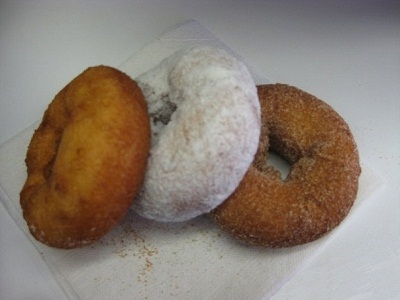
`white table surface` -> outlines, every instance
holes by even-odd
[[[394,1],[211,1],[54,1],[22,1],[2,0],[0,7],[0,145],[40,118],[49,102],[62,87],[86,67],[99,64],[117,66],[167,29],[188,19],[195,19],[208,28],[230,47],[238,52],[273,81],[292,84],[334,104],[335,108],[348,122],[358,143],[361,159],[382,176],[384,187],[363,205],[348,225],[315,259],[274,295],[271,299],[400,299],[400,1]],[[8,214],[4,206],[0,203],[0,299],[67,299],[40,256]]]

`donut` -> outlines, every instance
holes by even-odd
[[[26,158],[27,178],[20,194],[20,204],[30,232],[38,241],[52,247],[69,249],[83,246],[95,242],[112,229],[127,213],[143,181],[150,147],[150,127],[147,106],[140,88],[130,77],[113,68],[105,66],[90,67],[74,79],[58,93],[48,107],[39,126],[34,133],[28,147]]]
[[[346,216],[354,203],[357,193],[359,176],[361,171],[357,147],[349,127],[339,114],[329,105],[313,96],[292,86],[281,84],[257,86],[261,106],[262,124],[259,146],[254,160],[240,184],[233,194],[210,214],[217,223],[234,237],[246,244],[267,247],[290,247],[314,241],[336,227]],[[286,178],[282,180],[280,172],[267,163],[269,150],[274,151],[290,164],[290,171]]]
[[[217,206],[234,191],[250,165],[257,150],[261,125],[260,107],[255,84],[245,65],[237,59],[223,50],[211,47],[198,46],[178,51],[165,59],[157,66],[136,78],[148,103],[152,129],[152,142],[148,165],[142,190],[133,205],[133,209],[141,216],[160,222],[178,222],[185,221],[209,212]]]

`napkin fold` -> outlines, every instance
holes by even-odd
[[[349,221],[363,203],[382,186],[382,182],[377,174],[363,163],[358,196],[354,206],[349,215],[336,230],[315,242],[300,246],[286,249],[263,249],[243,246],[225,234],[205,215],[187,222],[170,224],[158,223],[139,217],[133,212],[129,212],[124,221],[98,243],[81,249],[63,250],[49,248],[36,241],[30,234],[23,218],[19,202],[19,193],[26,178],[25,155],[31,136],[39,123],[35,123],[7,142],[0,147],[0,198],[12,217],[40,253],[62,288],[71,299],[257,299],[270,297],[286,282],[291,278],[342,231],[347,229]],[[156,65],[164,58],[181,48],[197,45],[209,45],[225,49],[246,63],[257,85],[269,81],[247,62],[196,21],[189,21],[169,31],[124,62],[119,68],[134,78]]]
[[[168,31],[159,38],[149,44],[140,51],[131,57],[120,66],[120,69],[129,75],[134,78],[159,64],[161,60],[169,56],[180,49],[196,46],[208,46],[217,47],[222,49],[233,55],[246,64],[246,65],[256,84],[267,83],[269,82],[265,76],[260,73],[241,56],[235,52],[199,23],[195,21],[188,21],[174,29]]]

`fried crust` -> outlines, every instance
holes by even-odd
[[[110,67],[98,66],[87,69],[58,93],[45,112],[42,122],[34,133],[27,151],[26,161],[28,177],[19,196],[24,217],[31,233],[36,239],[50,246],[60,248],[71,248],[80,247],[98,240],[108,232],[124,217],[142,184],[149,154],[150,140],[150,127],[147,106],[140,88],[133,80],[123,73]]]

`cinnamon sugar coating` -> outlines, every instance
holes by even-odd
[[[357,195],[359,175],[361,171],[357,147],[348,125],[329,105],[313,96],[294,87],[280,84],[258,86],[258,92],[262,114],[262,124],[260,142],[256,157],[236,191],[222,204],[211,213],[214,220],[238,239],[248,244],[269,247],[287,247],[306,243],[317,239],[340,224],[350,210]],[[271,148],[291,164],[291,169],[286,179],[282,180],[278,171],[267,164],[268,152]]]

